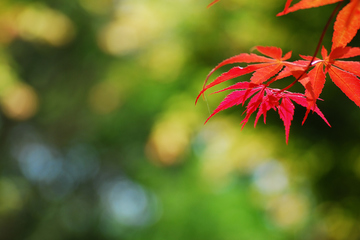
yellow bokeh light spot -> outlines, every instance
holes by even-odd
[[[112,112],[118,108],[120,104],[121,101],[120,94],[119,90],[110,82],[103,82],[93,86],[94,87],[90,90],[89,97],[89,104],[92,110],[97,113],[100,114],[107,114]]]
[[[291,194],[285,194],[287,195],[282,195],[275,198],[270,201],[269,208],[270,214],[275,222],[281,227],[286,228],[292,228],[297,227],[304,223],[309,213],[309,205],[307,201],[302,197],[297,195]]]
[[[132,51],[138,48],[139,44],[138,34],[137,34],[136,30],[130,27],[121,25],[116,22],[112,22],[108,26],[104,28],[100,36],[100,45],[105,52],[115,55],[122,54]]]
[[[12,211],[17,210],[22,207],[22,201],[21,194],[19,190],[14,182],[8,179],[5,178],[0,180],[0,193],[2,197],[0,199],[0,214],[3,214]]]
[[[141,48],[152,40],[159,38],[159,36],[164,29],[164,25],[160,17],[157,13],[157,9],[147,2],[132,2],[122,4],[117,10],[117,17],[100,31],[99,38],[99,46],[106,52],[113,55],[123,55]]]
[[[189,139],[188,132],[186,125],[180,120],[176,116],[172,117],[172,118],[159,123],[154,129],[151,135],[147,144],[147,154],[150,159],[155,163],[163,165],[172,165],[180,161],[180,157],[184,152],[189,143]]]
[[[74,27],[72,23],[69,18],[60,12],[53,10],[41,5],[34,5],[25,8],[18,16],[18,23],[19,33],[21,37],[28,40],[43,41],[47,43],[55,46],[59,46],[63,45],[67,43],[74,37],[75,31]]]
[[[17,30],[15,18],[15,12],[10,10],[11,9],[6,9],[5,12],[0,12],[0,33],[1,31],[0,38],[0,44],[6,44],[12,41],[17,35]],[[0,5],[0,9],[3,10],[3,7],[2,9]]]
[[[0,58],[0,95],[2,95],[4,91],[10,87],[16,82],[18,81],[18,79],[13,69],[6,63],[1,60],[4,60]]]
[[[185,54],[186,50],[181,44],[174,41],[162,43],[150,49],[145,55],[142,59],[143,65],[149,68],[149,73],[154,80],[163,81],[171,81],[176,79],[180,72],[182,68],[186,58]]]
[[[179,94],[174,96],[167,101],[168,108],[154,125],[150,134],[146,147],[146,152],[148,159],[157,165],[170,166],[182,162],[184,156],[188,150],[192,135],[194,130],[198,124],[202,125],[199,121],[199,115],[195,108],[188,108],[193,102],[193,96]]]
[[[12,119],[17,120],[25,120],[30,118],[36,113],[38,106],[38,98],[36,93],[33,88],[27,85],[23,84],[15,84],[7,89],[3,94],[1,98],[1,106],[3,111],[6,116]]]

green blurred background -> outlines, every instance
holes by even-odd
[[[360,109],[328,80],[318,105],[333,127],[329,128],[316,114],[310,116],[305,124],[300,126],[305,110],[297,106],[291,130],[289,145],[285,144],[284,127],[276,112],[269,113],[266,126],[261,122],[254,130],[251,121],[241,132],[242,106],[220,113],[203,126],[205,120],[225,95],[208,95],[195,106],[194,101],[208,72],[223,59],[244,52],[257,45],[281,47],[285,52],[293,50],[293,61],[300,54],[312,56],[324,25],[334,6],[299,11],[279,18],[274,15],[283,9],[285,0],[223,0],[207,10],[207,0],[0,0],[0,240],[112,239],[139,240],[187,240],[191,239],[228,240],[296,239],[313,240],[360,240]],[[330,50],[332,29],[326,34],[324,45]],[[360,39],[356,37],[351,45],[358,46]],[[301,85],[292,90],[304,92]]]

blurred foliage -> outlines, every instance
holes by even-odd
[[[80,0],[66,1],[44,0],[1,0],[0,5],[0,155],[0,239],[52,240],[63,239],[209,239],[213,240],[314,239],[354,240],[360,238],[360,126],[360,110],[328,80],[319,106],[333,127],[329,128],[316,115],[310,116],[305,125],[301,126],[304,110],[298,109],[292,126],[289,146],[285,145],[284,129],[278,116],[269,114],[267,125],[261,124],[254,130],[250,125],[240,132],[241,106],[221,113],[204,126],[204,121],[224,95],[209,95],[195,107],[194,101],[209,70],[222,60],[260,45],[281,47],[285,51],[293,50],[293,56],[312,54],[333,6],[301,11],[279,18],[274,16],[284,7],[284,0],[224,0],[207,10],[208,1],[172,0]],[[324,44],[329,48],[332,34],[328,31]],[[304,91],[298,85],[296,91]],[[358,44],[358,37],[352,45]]]

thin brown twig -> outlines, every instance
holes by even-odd
[[[343,1],[340,1],[336,6],[333,11],[326,24],[322,32],[321,36],[319,40],[314,54],[313,55],[311,60],[305,69],[299,77],[289,85],[280,91],[285,91],[289,89],[303,77],[309,69],[314,61],[320,49],[323,39],[330,24],[332,20],[335,16],[341,5]]]

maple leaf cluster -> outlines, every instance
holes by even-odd
[[[360,0],[351,0],[343,9],[338,12],[335,23],[330,55],[323,45],[321,52],[322,59],[316,58],[320,46],[327,27],[325,27],[314,56],[300,56],[302,60],[290,62],[291,52],[286,53],[284,57],[281,48],[258,46],[254,48],[263,55],[244,53],[234,56],[223,61],[210,71],[196,101],[210,88],[229,80],[247,74],[252,74],[249,81],[239,82],[215,93],[231,90],[235,90],[227,95],[206,121],[222,110],[238,105],[246,105],[245,117],[241,122],[243,128],[253,113],[257,111],[254,127],[262,115],[266,124],[266,113],[271,109],[277,111],[285,127],[286,144],[288,142],[291,122],[293,118],[295,107],[293,101],[307,109],[303,122],[304,123],[310,111],[315,112],[330,126],[323,114],[316,105],[325,83],[326,75],[353,101],[360,107],[360,62],[354,61],[343,61],[343,59],[360,56],[360,48],[347,46],[360,28]],[[341,5],[342,0],[302,0],[291,6],[292,0],[287,0],[283,11],[276,16],[281,16],[302,9],[317,7],[339,2],[328,22],[329,23]],[[246,67],[237,66],[222,74],[210,83],[207,83],[211,75],[222,66],[235,63],[246,63]],[[269,84],[289,76],[293,76],[295,81],[283,89],[271,88]],[[305,93],[295,93],[288,91],[297,81],[301,83],[305,89]],[[209,7],[219,1],[216,0],[209,4]]]

